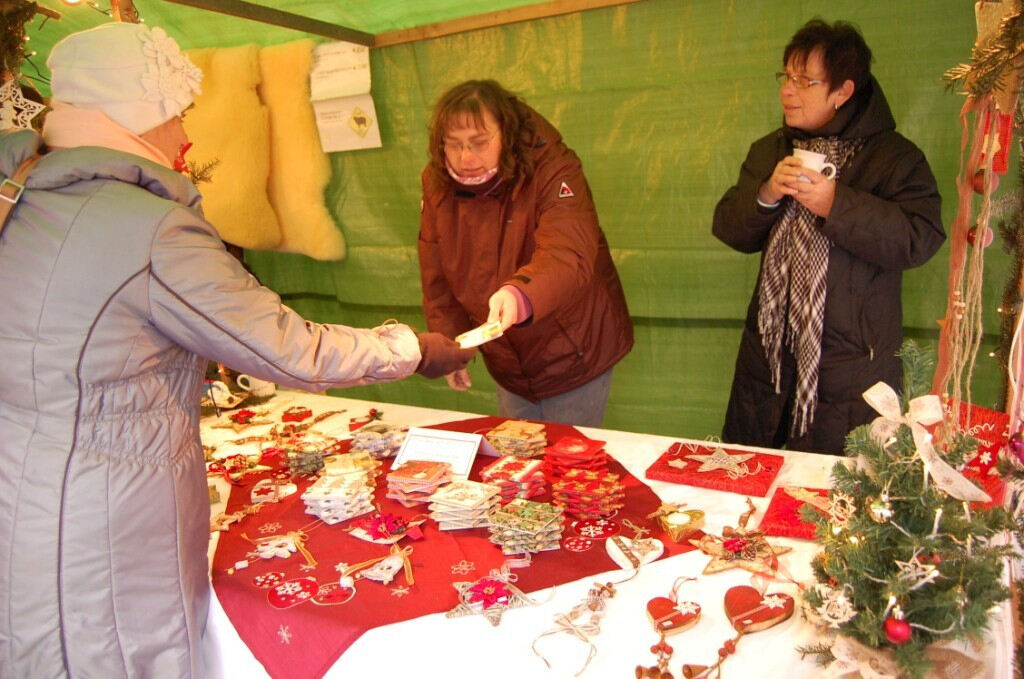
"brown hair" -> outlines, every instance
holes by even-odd
[[[519,172],[529,177],[533,169],[533,158],[530,152],[535,131],[531,110],[521,98],[505,89],[494,80],[470,80],[455,86],[442,95],[435,106],[429,130],[429,166],[436,178],[446,182],[452,181],[445,166],[443,138],[449,127],[459,116],[470,115],[479,127],[483,127],[483,113],[485,109],[492,114],[499,126],[502,148],[499,160],[498,175],[509,181]]]

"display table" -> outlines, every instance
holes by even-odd
[[[617,569],[600,546],[576,556],[608,565],[605,572],[530,594],[540,604],[506,611],[497,627],[477,615],[448,619],[441,612],[375,628],[362,635],[328,670],[327,677],[358,677],[395,674],[419,677],[571,677],[583,666],[589,648],[566,633],[543,637],[536,646],[552,665],[550,671],[530,647],[539,634],[553,627],[554,616],[566,613],[583,600],[594,582],[623,581],[630,573]],[[669,669],[679,678],[682,663],[712,665],[717,659],[717,648],[735,635],[723,611],[724,591],[735,585],[751,584],[751,574],[738,568],[711,575],[700,574],[710,558],[696,550],[644,565],[636,576],[618,586],[593,641],[598,650],[582,677],[633,677],[635,666],[655,664],[650,648],[658,639],[647,618],[645,606],[652,597],[666,596],[679,576],[697,577],[680,590],[681,598],[700,603],[703,613],[695,627],[667,639],[675,650]],[[577,428],[590,438],[606,441],[605,450],[637,478],[644,480],[662,500],[706,511],[706,531],[717,535],[725,525],[733,526],[747,507],[744,495],[644,479],[644,471],[677,439],[581,427]],[[819,677],[822,671],[811,658],[802,660],[795,647],[816,642],[819,637],[798,613],[781,625],[743,638],[722,670],[727,677]],[[264,408],[276,423],[286,408],[305,405],[316,413],[343,409],[347,411],[316,426],[317,431],[340,438],[348,436],[349,418],[365,415],[372,407],[383,412],[383,422],[421,426],[479,417],[472,414],[280,391]],[[268,676],[241,639],[213,593],[203,650],[210,678]],[[757,526],[776,486],[827,487],[836,457],[771,450],[787,459],[768,496],[751,498],[758,510],[749,526]],[[1013,629],[1009,603],[1004,601],[993,615],[988,643],[979,649],[959,649],[983,661],[991,679],[1010,679]],[[793,548],[778,559],[796,581],[811,580],[810,560],[818,550],[814,542],[773,537],[772,542]],[[269,424],[240,433],[211,426],[225,420],[209,417],[202,421],[203,444],[212,445],[267,431]],[[797,586],[780,581],[772,583],[768,590],[797,595]],[[214,514],[221,512],[231,487],[217,478],[222,502],[211,508]],[[474,580],[484,574],[453,575],[452,580]],[[284,636],[279,644],[302,644],[303,640]],[[219,534],[213,533],[210,548],[211,562]],[[334,611],[343,617],[344,605]],[[389,605],[402,606],[401,598]]]

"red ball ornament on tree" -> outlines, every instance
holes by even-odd
[[[912,629],[909,623],[903,618],[889,617],[884,621],[884,630],[887,640],[891,643],[900,645],[910,640],[912,635]]]
[[[968,230],[966,238],[968,243],[973,247],[978,247],[980,240],[980,247],[985,248],[989,246],[993,241],[994,235],[992,230],[986,227],[983,231],[983,235],[979,236],[979,230],[977,226],[973,226]]]
[[[985,173],[984,168],[979,168],[975,173],[972,179],[972,187],[975,192],[980,195],[984,195],[984,191]],[[998,188],[999,182],[999,176],[992,172],[991,179],[991,192],[995,192]]]

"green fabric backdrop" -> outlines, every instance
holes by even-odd
[[[780,69],[782,48],[796,28],[811,17],[849,20],[859,25],[876,58],[872,69],[885,89],[901,132],[922,147],[938,179],[947,225],[956,210],[954,180],[959,160],[958,114],[963,97],[945,92],[940,79],[944,69],[968,58],[974,37],[973,3],[966,0],[908,0],[904,2],[757,0],[647,0],[639,3],[372,50],[373,91],[385,148],[331,155],[334,174],[325,198],[346,236],[350,255],[343,262],[323,263],[299,256],[249,252],[246,258],[264,282],[282,294],[290,306],[316,320],[370,326],[392,317],[423,327],[416,252],[420,194],[418,177],[426,158],[427,116],[432,103],[448,87],[467,78],[494,78],[518,93],[554,123],[581,157],[623,282],[636,328],[636,348],[616,369],[605,425],[610,428],[700,437],[720,432],[742,320],[758,272],[758,257],[736,254],[710,236],[713,205],[734,180],[750,142],[778,126],[781,119],[773,73]],[[281,2],[274,5],[374,33],[529,2]],[[136,2],[148,23],[164,26],[187,47],[280,42],[303,35],[157,1]],[[346,391],[350,396],[487,413],[495,410],[494,386],[479,361],[471,369],[475,387],[463,395],[421,378]],[[936,319],[944,315],[948,247],[927,265],[904,276],[904,312],[908,335],[932,344],[937,337]],[[998,397],[1000,378],[990,351],[998,333],[997,307],[1009,262],[997,246],[990,249],[985,281],[988,343],[981,351],[973,388],[974,401],[991,406]]]

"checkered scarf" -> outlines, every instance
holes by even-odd
[[[777,394],[780,390],[780,375],[782,343],[784,338],[797,363],[797,383],[790,435],[804,435],[812,422],[817,401],[817,392],[826,289],[826,279],[831,241],[817,229],[818,217],[796,200],[789,200],[783,214],[772,229],[765,252],[760,278],[758,324]],[[837,167],[836,179],[863,144],[863,140],[842,140],[837,137],[794,140],[794,146],[823,154]]]

